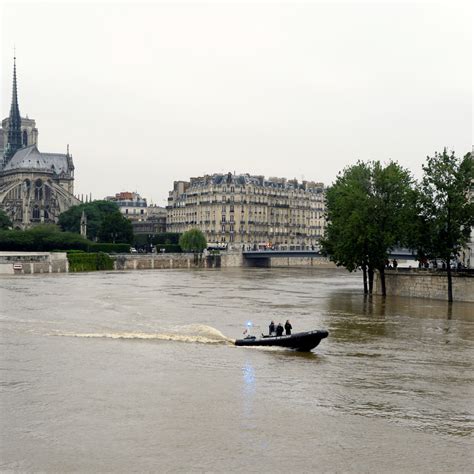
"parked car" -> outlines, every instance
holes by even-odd
[[[130,253],[138,253],[136,248],[132,247],[130,247]]]

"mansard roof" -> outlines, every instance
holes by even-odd
[[[209,185],[218,185],[216,186],[231,185],[243,186],[250,185],[259,186],[268,188],[292,190],[300,190],[309,191],[315,193],[321,193],[324,189],[323,183],[319,183],[308,181],[299,182],[295,179],[291,180],[284,178],[277,178],[271,177],[267,179],[263,176],[259,175],[241,174],[234,174],[230,173],[218,173],[190,179],[190,188],[197,188]]]
[[[74,168],[71,156],[66,154],[48,153],[40,153],[36,145],[32,145],[20,149],[15,154],[8,162],[3,169],[4,172],[18,170],[32,170],[40,172],[46,172],[58,175],[64,174],[69,175]]]

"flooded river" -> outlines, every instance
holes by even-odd
[[[10,277],[0,278],[0,418],[0,470],[30,472],[316,472],[321,471],[394,472],[472,471],[473,466],[474,306],[405,298],[365,299],[360,292],[360,276],[337,270],[299,269],[224,269],[218,270],[127,272]],[[245,322],[252,320],[256,333],[265,332],[271,319],[283,323],[289,318],[295,332],[325,328],[330,333],[313,352],[305,354],[278,349],[233,347],[232,340],[241,337]]]

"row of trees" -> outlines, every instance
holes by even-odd
[[[59,228],[55,225],[41,225],[25,231],[11,230],[12,223],[6,214],[0,209],[0,245],[5,250],[18,250],[84,249],[91,246],[93,241],[131,244],[134,238],[131,222],[122,215],[115,203],[104,201],[95,201],[73,207],[59,216]],[[182,234],[166,233],[152,236],[150,240],[146,235],[146,243],[159,246],[170,251],[189,251],[197,254],[201,252],[208,246],[204,235],[199,229],[192,229]],[[85,239],[79,235],[81,218],[83,211],[87,218],[87,236],[89,240]],[[98,246],[107,244],[94,244]]]
[[[125,217],[121,213],[116,203],[109,201],[91,201],[93,202],[81,204],[73,207],[59,215],[58,223],[63,231],[70,232],[80,233],[80,225],[82,213],[84,213],[87,219],[87,238],[94,241],[131,244],[133,241],[133,228],[131,222]]]
[[[102,246],[104,251],[123,251],[123,244],[129,245],[133,240],[134,236],[131,222],[123,216],[115,203],[104,201],[96,201],[75,206],[59,216],[59,226],[48,224],[36,226],[26,230],[10,230],[13,224],[4,211],[0,210],[0,247],[4,250],[28,250],[37,251],[50,250],[89,249],[93,246],[98,247]],[[80,226],[81,218],[83,211],[87,219],[87,240],[80,235]]]
[[[424,175],[421,182],[416,182],[409,171],[393,161],[383,166],[379,161],[358,163],[343,170],[338,176],[334,184],[327,190],[326,203],[328,225],[322,244],[323,252],[338,265],[346,267],[350,271],[362,268],[364,293],[372,293],[374,272],[378,270],[380,274],[382,294],[386,295],[385,282],[385,266],[390,252],[397,246],[406,247],[416,252],[419,260],[442,258],[446,263],[448,282],[448,300],[453,301],[450,262],[456,258],[469,237],[471,228],[474,224],[474,204],[469,196],[474,177],[474,168],[471,153],[460,159],[445,150],[429,158],[423,167]]]

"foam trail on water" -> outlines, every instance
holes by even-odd
[[[160,333],[128,332],[81,333],[77,333],[57,332],[50,335],[56,336],[85,338],[98,338],[132,340],[162,340],[184,342],[191,343],[214,344],[233,344],[234,340],[227,337],[215,328],[209,326],[197,324],[192,325],[178,326],[166,332]]]

